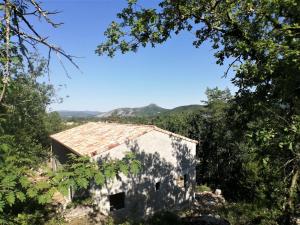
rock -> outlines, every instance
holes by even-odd
[[[201,192],[195,194],[195,206],[198,207],[205,209],[213,210],[214,212],[213,208],[216,208],[214,209],[221,207],[225,203],[225,199],[220,195],[217,195],[211,192]]]
[[[77,207],[69,209],[65,211],[65,218],[68,222],[69,221],[75,218],[81,218],[86,216],[90,214],[93,210],[91,207],[81,206],[77,206]]]
[[[221,196],[222,192],[221,189],[217,189],[216,188],[215,193],[217,196]]]
[[[294,220],[296,225],[300,225],[300,217],[296,218],[294,218]]]

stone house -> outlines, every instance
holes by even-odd
[[[100,212],[104,214],[109,214],[118,216],[137,217],[148,215],[160,210],[175,210],[191,202],[193,198],[193,191],[195,184],[195,158],[197,141],[178,135],[151,125],[139,125],[95,122],[90,122],[64,131],[51,136],[52,142],[52,149],[54,157],[52,161],[52,165],[54,170],[60,165],[65,163],[67,159],[67,155],[71,152],[78,155],[85,155],[90,156],[92,160],[100,161],[110,159],[122,159],[127,151],[133,151],[142,164],[142,168],[138,175],[121,176],[112,181],[106,183],[101,189],[93,187],[89,190],[92,194],[94,202]],[[70,199],[74,196],[70,192]]]

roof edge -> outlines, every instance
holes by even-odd
[[[90,123],[94,124],[98,122],[88,122],[86,123],[80,124],[76,126],[63,130],[53,134],[49,135],[50,138],[55,139],[55,137],[56,135],[64,132],[67,131],[75,129],[78,129],[78,127],[84,126],[88,124],[92,124]]]
[[[53,140],[60,144],[69,150],[74,154],[78,156],[83,156],[85,155],[81,154],[77,151],[64,144],[55,138],[50,136],[50,137],[52,140],[53,142]],[[52,143],[51,144],[52,146]]]
[[[187,141],[197,144],[199,143],[198,141],[194,140],[178,134],[162,129],[154,125],[153,126],[154,130],[158,131],[159,132],[174,136]]]

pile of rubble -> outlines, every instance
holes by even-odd
[[[200,214],[201,215],[207,215],[215,213],[220,207],[224,206],[225,202],[225,200],[223,196],[221,194],[221,190],[219,189],[215,189],[217,190],[213,193],[214,192],[209,192],[207,191],[195,193],[194,210]]]
[[[230,225],[230,224],[227,220],[220,218],[220,217],[217,213],[217,212],[219,208],[224,206],[225,202],[225,198],[221,195],[221,191],[222,190],[218,189],[214,192],[215,193],[207,191],[201,192],[196,192],[195,194],[195,198],[192,209],[191,216],[188,216],[184,218],[182,218],[183,224],[188,225]]]

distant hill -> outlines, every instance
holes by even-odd
[[[119,117],[150,117],[158,115],[164,112],[168,111],[169,110],[158,106],[155,104],[151,104],[149,105],[144,107],[132,108],[120,108],[104,113],[102,113],[96,116],[101,118],[108,117],[116,116]]]
[[[130,108],[120,108],[112,110],[107,112],[89,111],[69,111],[65,110],[61,111],[57,111],[62,118],[96,118],[119,117],[153,117],[163,115],[161,116],[166,116],[172,114],[191,112],[192,112],[203,109],[203,105],[190,105],[182,106],[171,109],[169,109],[163,108],[155,104],[150,104],[150,105],[142,107]]]
[[[167,111],[167,112],[163,114],[171,114],[180,113],[193,112],[198,111],[203,109],[205,107],[202,105],[186,105],[184,106],[180,106]]]
[[[82,118],[95,117],[95,116],[100,114],[102,112],[96,111],[73,111],[63,110],[61,111],[56,111],[59,113],[60,117],[65,118],[70,118],[74,117],[78,118]]]

